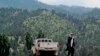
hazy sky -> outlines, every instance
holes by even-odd
[[[37,0],[39,1],[47,4],[54,5],[60,5],[60,4],[72,6],[82,6],[95,8],[93,7],[99,7],[100,9],[100,0]]]

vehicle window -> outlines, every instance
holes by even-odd
[[[45,40],[45,42],[48,42],[48,40]]]
[[[51,42],[51,40],[47,41],[50,42]]]
[[[45,40],[45,42],[51,42],[51,40]]]
[[[42,42],[45,42],[43,39]]]
[[[41,42],[41,40],[38,40],[38,42]]]
[[[52,40],[38,40],[38,42],[52,42]]]

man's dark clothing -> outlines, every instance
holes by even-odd
[[[74,38],[73,40],[72,47],[71,44],[72,37],[69,36],[67,40],[68,42],[67,41],[67,46],[68,56],[70,55],[73,56],[74,54],[75,48],[74,50],[75,45]]]

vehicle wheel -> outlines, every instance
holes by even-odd
[[[36,54],[33,54],[33,56],[36,56]]]
[[[58,54],[60,53],[56,52],[55,51],[54,56],[58,56]]]
[[[52,55],[55,56],[59,56],[57,55]]]
[[[39,51],[37,51],[35,55],[38,56],[40,55]]]
[[[32,53],[32,56],[36,56],[37,55]]]

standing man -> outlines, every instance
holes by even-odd
[[[68,55],[66,56],[71,56],[69,55],[74,56],[75,47],[74,36],[73,35],[75,34],[71,33],[70,33],[67,40],[68,42],[67,43],[67,47]]]

